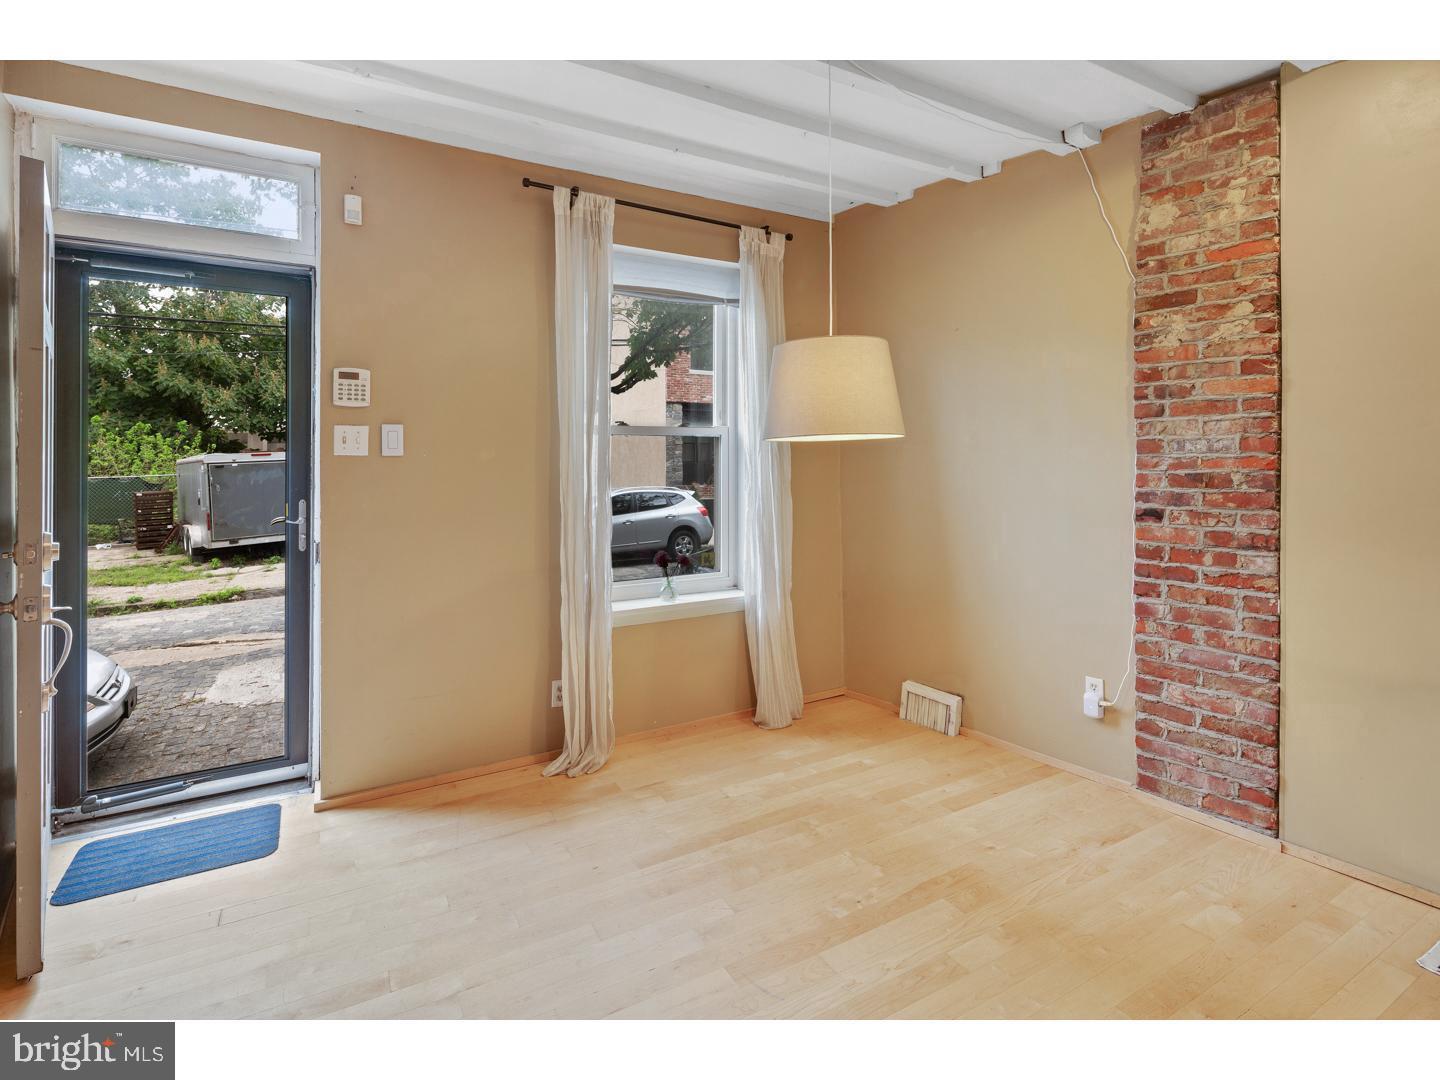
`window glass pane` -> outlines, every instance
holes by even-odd
[[[612,562],[615,582],[661,577],[662,571],[653,561],[661,550],[672,556],[687,555],[692,564],[684,574],[714,573],[718,568],[716,519],[719,437],[679,435],[611,435],[611,485],[635,496],[633,513],[617,519],[612,524]]]
[[[716,309],[709,305],[616,294],[612,297],[612,333],[611,400],[612,422],[619,426],[711,426],[714,422],[713,333]]]
[[[295,181],[62,142],[59,147],[59,208],[215,228],[289,239],[299,239],[300,187]]]

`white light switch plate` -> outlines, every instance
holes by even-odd
[[[380,443],[382,456],[404,456],[404,426],[400,424],[381,424],[380,428],[381,438]]]
[[[368,456],[368,426],[360,425],[334,425],[334,443],[333,452],[335,456]]]

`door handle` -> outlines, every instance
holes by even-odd
[[[50,595],[47,587],[42,600],[44,614],[41,620],[42,625],[55,627],[63,631],[64,643],[59,660],[54,664],[49,678],[42,688],[42,709],[47,707],[56,694],[58,679],[72,652],[74,640],[73,630],[69,623],[56,617],[56,612],[67,612],[73,609],[66,607],[51,607],[50,602]]]
[[[302,552],[306,550],[308,533],[307,518],[307,503],[306,499],[299,499],[297,519],[288,519],[283,514],[272,519],[270,523],[271,527],[282,524],[297,526],[298,530],[297,537],[298,548]]]

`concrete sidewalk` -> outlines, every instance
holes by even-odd
[[[136,606],[160,602],[181,607],[203,595],[230,588],[244,588],[247,599],[284,595],[285,569],[283,562],[268,564],[262,562],[241,566],[226,561],[220,568],[210,569],[207,563],[194,564],[193,568],[202,575],[189,580],[143,585],[113,586],[91,586],[86,593],[89,604],[107,608],[121,608],[138,596]],[[117,544],[111,547],[91,547],[87,552],[87,571],[126,568],[180,562],[184,557],[163,555],[152,552],[137,552],[133,546]],[[238,552],[236,557],[245,558],[245,554]]]

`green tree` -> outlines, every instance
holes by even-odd
[[[95,416],[90,420],[88,474],[92,476],[146,476],[160,474],[174,474],[176,460],[205,452],[210,449],[206,437],[181,420],[170,433],[156,431],[145,421],[122,427],[99,416]]]
[[[623,394],[640,383],[650,380],[682,353],[689,353],[696,368],[710,369],[713,340],[713,307],[705,304],[685,303],[616,295],[614,313],[628,326],[627,359],[611,374],[611,393]]]
[[[156,432],[174,434],[182,424],[203,435],[212,446],[220,445],[222,432],[252,433],[267,438],[284,438],[286,425],[286,341],[284,300],[275,296],[114,280],[95,280],[90,284],[89,414],[103,419],[103,426],[124,429],[143,422]]]

